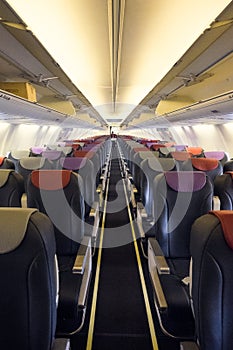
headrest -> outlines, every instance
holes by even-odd
[[[19,162],[22,167],[28,170],[34,170],[43,168],[45,162],[45,158],[43,157],[25,157],[21,159],[20,160]]]
[[[86,157],[86,158],[90,159],[94,156],[94,152],[90,151],[80,150],[82,151],[77,150],[79,151],[75,151],[73,155],[74,157],[78,157],[82,158]]]
[[[56,152],[58,145],[57,147],[57,143],[56,145],[47,145],[47,150],[55,150]]]
[[[24,237],[26,232],[29,219],[32,214],[37,211],[37,209],[27,208],[0,208],[0,254],[7,253],[12,251],[18,247],[22,241]]]
[[[136,153],[137,152],[148,152],[148,148],[143,146],[142,144],[142,147],[133,147],[133,151]]]
[[[0,172],[0,188],[4,186],[8,180],[8,179],[10,175],[10,173],[14,171],[13,169],[1,169]]]
[[[210,214],[212,214],[216,216],[219,220],[221,224],[224,236],[227,243],[230,248],[233,249],[233,211],[231,210],[217,210],[215,211],[210,211]]]
[[[11,155],[14,159],[18,159],[17,160],[22,158],[24,157],[28,157],[30,153],[30,151],[28,150],[13,150],[15,151],[11,151]]]
[[[67,155],[71,153],[73,149],[71,148],[73,147],[64,146],[60,146],[58,150],[64,154],[65,155]]]
[[[224,158],[225,154],[225,152],[223,151],[207,151],[205,152],[204,153],[205,157],[208,158],[213,158],[218,160],[222,160]]]
[[[77,149],[81,148],[86,144],[83,142],[80,142],[76,143],[72,143],[72,147],[73,149]]]
[[[150,149],[153,150],[157,151],[158,150],[161,148],[165,147],[165,145],[163,144],[155,144],[151,145]]]
[[[207,171],[215,169],[218,167],[218,163],[219,164],[217,159],[207,158],[191,158],[192,166],[201,171]]]
[[[62,154],[62,152],[58,150],[47,150],[42,153],[42,157],[46,158],[52,161],[54,160],[58,160]]]
[[[0,157],[0,165],[1,167],[3,163],[4,161],[4,160],[6,157]]]
[[[192,155],[196,156],[194,155],[200,155],[203,151],[204,150],[200,147],[187,147],[186,149],[188,153],[189,151]]]
[[[173,158],[178,161],[184,161],[190,158],[191,158],[191,157],[190,153],[183,151],[173,151],[175,152],[171,152],[171,154],[172,158]]]
[[[165,147],[174,147],[175,146],[174,142],[167,142],[163,145],[165,145]]]
[[[134,158],[137,159],[146,159],[150,157],[154,157],[153,151],[152,153],[151,151],[147,149],[147,153],[146,151],[142,151],[141,153],[141,151],[134,154]]]
[[[154,142],[146,142],[147,149],[148,148],[149,148],[156,143]]]
[[[65,188],[69,183],[70,181],[72,171],[68,170],[36,170],[31,173],[31,181],[34,186],[40,189],[45,190],[57,190]]]
[[[84,152],[86,149],[86,151],[90,151],[90,150],[95,152],[100,148],[100,144],[87,144],[89,145],[85,145],[83,148]]]
[[[170,171],[172,172],[167,172],[163,175],[165,175],[166,181],[169,186],[170,187],[176,191],[183,192],[195,192],[201,189],[205,186],[206,182],[206,175],[204,172],[196,171],[198,172],[192,171],[180,171],[182,172]]]
[[[47,149],[44,147],[31,147],[31,152],[35,154],[40,154]]]
[[[177,152],[178,151],[185,151],[188,146],[186,145],[174,145],[174,146]]]
[[[60,164],[64,169],[71,170],[78,170],[84,167],[87,161],[87,158],[75,157],[62,157],[60,160]]]
[[[170,171],[170,170],[174,169],[175,165],[176,165],[174,159],[170,158],[161,158],[151,157],[149,158],[148,159],[148,164],[151,169],[158,172]]]
[[[171,152],[175,151],[175,148],[173,147],[163,147],[159,149],[159,152],[164,155],[167,155]]]

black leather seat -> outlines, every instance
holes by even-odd
[[[42,212],[48,215],[53,223],[54,227],[56,242],[56,251],[58,259],[60,283],[60,287],[57,326],[57,335],[63,335],[70,334],[80,330],[83,324],[86,310],[87,298],[91,274],[91,241],[90,237],[84,237],[84,216],[83,183],[81,177],[73,172],[66,170],[37,170],[30,173],[27,189],[27,199],[28,207],[37,208]]]
[[[93,164],[88,158],[84,157],[70,157],[64,158],[63,156],[60,160],[60,169],[64,169],[73,171],[79,174],[82,178],[83,182],[85,207],[85,219],[89,216],[91,208],[95,199],[96,189],[96,185],[94,171],[94,166]]]
[[[229,158],[228,154],[224,151],[206,151],[205,150],[204,155],[207,158],[211,158],[219,160],[221,163],[223,167],[224,165],[229,159]]]
[[[227,172],[221,175],[216,177],[214,183],[215,195],[219,197],[220,203],[220,209],[223,210],[233,210],[233,172],[231,171],[232,172]]]
[[[231,160],[226,161],[223,166],[223,173],[230,171],[233,171],[233,159],[229,159]]]
[[[99,224],[99,207],[100,205],[98,195],[96,189],[96,184],[94,170],[94,166],[91,160],[85,157],[84,158],[78,157],[64,157],[60,159],[60,167],[63,169],[70,170],[80,175],[82,179],[83,183],[83,194],[85,206],[85,212],[84,216],[85,220],[85,235],[88,235],[92,237],[93,246],[95,246],[96,241],[98,232]]]
[[[212,209],[213,192],[213,188],[210,178],[203,172],[177,172],[173,171],[158,175],[154,178],[154,213],[155,223],[150,235],[154,234],[154,238],[149,238],[148,247],[148,252],[149,268],[151,277],[154,282],[157,304],[158,315],[161,323],[161,327],[170,335],[180,338],[192,338],[194,335],[194,323],[187,287],[183,281],[189,274],[190,254],[190,234],[192,225],[195,219],[207,213]],[[158,293],[158,288],[162,290],[163,298],[165,302],[160,303],[160,293]]]
[[[15,166],[14,162],[6,157],[0,157],[0,169],[11,169],[15,170]]]
[[[199,157],[201,158],[193,158],[189,159],[183,163],[182,170],[187,171],[195,170],[196,171],[201,171],[205,172],[211,179],[213,183],[215,178],[215,177],[222,174],[223,172],[223,168],[221,163],[219,160],[211,158],[203,158]]]
[[[13,162],[15,166],[15,170],[18,171],[18,167],[19,161],[21,158],[28,157],[30,156],[30,150],[12,150],[8,155],[8,159],[9,159]]]
[[[1,349],[11,350],[16,349],[44,350],[55,349],[54,337],[55,339],[57,297],[58,290],[57,267],[55,256],[56,249],[53,228],[51,222],[46,216],[35,209],[13,208],[0,208],[0,273],[1,277],[0,300],[0,339]]]
[[[26,191],[27,193],[27,185],[28,177],[31,173],[33,170],[44,169],[53,169],[53,163],[47,159],[43,157],[24,157],[20,159],[17,166],[18,168],[18,172],[23,176],[24,180],[25,193]]]
[[[221,211],[214,211],[197,219],[192,227],[190,248],[192,257],[192,278],[191,291],[193,302],[193,307],[195,318],[197,341],[201,350],[231,350],[233,342],[233,312],[232,301],[233,279],[232,267],[233,265],[233,211],[219,210]],[[190,349],[191,344],[183,344],[183,349]]]
[[[21,207],[21,202],[22,196],[24,192],[24,184],[23,177],[18,173],[13,170],[9,169],[0,169],[0,207]]]
[[[151,157],[146,159],[141,162],[141,170],[143,175],[141,178],[141,194],[142,202],[145,208],[147,214],[150,219],[153,215],[153,201],[154,203],[153,194],[153,183],[155,176],[161,173],[169,171],[176,171],[177,169],[176,163],[174,159],[170,158],[161,158]]]

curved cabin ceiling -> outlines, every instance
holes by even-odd
[[[131,126],[155,117],[155,110],[161,100],[159,109],[164,113],[189,105],[211,94],[218,94],[219,91],[208,91],[208,82],[219,74],[218,66],[209,71],[198,58],[202,56],[205,64],[213,65],[213,54],[206,54],[211,45],[231,27],[233,15],[232,2],[228,0],[109,0],[44,0],[29,2],[25,0],[0,0],[0,14],[3,30],[10,32],[32,55],[36,55],[43,67],[36,65],[29,56],[27,62],[22,54],[21,65],[28,64],[28,76],[32,75],[29,80],[35,83],[40,103],[56,109],[56,90],[74,105],[77,112],[81,111],[82,119],[86,114],[99,125]],[[0,76],[8,80],[19,79],[20,59],[18,55],[18,62],[8,74],[9,65],[0,71]],[[203,90],[198,90],[195,85],[204,73],[203,80]],[[229,79],[227,66],[225,63],[224,80]],[[9,23],[20,23],[21,28],[9,27]],[[215,77],[213,83],[225,84]],[[50,88],[49,93],[46,84],[47,77],[52,79],[47,81]],[[16,58],[18,54],[15,46],[14,54]],[[219,54],[219,46],[214,49]],[[50,60],[45,58],[49,52]],[[51,56],[53,60],[53,68],[51,64]],[[230,6],[222,12],[229,3]],[[9,4],[6,11],[5,4]],[[37,45],[34,39],[38,39]]]

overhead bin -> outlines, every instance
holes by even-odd
[[[32,102],[37,102],[36,90],[33,86],[33,85],[28,82],[0,82],[0,89],[4,90],[13,94],[24,98]]]

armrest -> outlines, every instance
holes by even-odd
[[[103,199],[103,188],[102,184],[99,184],[96,190],[96,191],[99,195],[99,201],[100,207],[102,207]]]
[[[146,210],[145,209],[142,203],[143,202],[138,202],[137,205],[137,214],[136,219],[138,228],[141,238],[145,238],[145,234],[142,223],[142,218],[146,218],[147,216]]]
[[[89,217],[94,219],[93,227],[91,235],[92,239],[96,240],[97,234],[99,227],[100,218],[99,211],[99,207],[100,207],[99,203],[95,201],[93,204],[93,205],[90,212]]]
[[[169,274],[170,270],[167,264],[160,248],[157,241],[153,238],[148,239],[148,266],[152,284],[154,289],[158,307],[161,310],[166,310],[168,306],[159,278],[159,274],[166,273],[164,274]]]
[[[199,350],[199,346],[194,342],[190,342],[186,341],[188,342],[181,342],[180,345],[180,350]]]
[[[84,236],[84,237],[79,248],[74,264],[72,271],[75,274],[83,274],[85,269],[85,268],[88,258],[89,251],[91,247],[91,241],[90,237]]]
[[[138,202],[137,205],[137,216],[141,218],[147,218],[147,214],[144,206],[142,203],[143,202]]]
[[[70,341],[69,339],[61,338],[56,338],[54,341],[52,348],[52,350],[70,350]]]
[[[170,274],[170,269],[165,258],[161,248],[158,242],[155,238],[149,238],[148,241],[148,256],[149,258],[149,253],[152,259],[153,258],[155,262],[159,274]]]
[[[213,196],[213,210],[220,210],[220,206],[221,204],[220,200],[218,196]]]
[[[98,193],[102,192],[102,184],[99,184],[96,190],[97,194]]]

